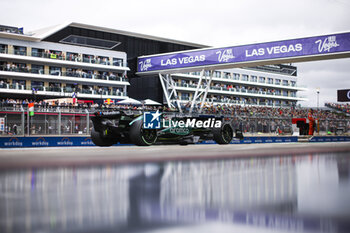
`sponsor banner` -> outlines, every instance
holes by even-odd
[[[350,141],[350,136],[316,136],[312,137],[309,141],[310,142],[339,142]]]
[[[276,136],[272,137],[268,137],[260,136],[258,137],[246,137],[242,140],[236,139],[234,138],[231,142],[230,144],[242,144],[261,143],[283,143],[294,142],[298,142],[298,137],[294,136],[286,137],[278,137]],[[201,144],[214,144],[216,143],[212,140],[208,140],[200,143]]]
[[[219,48],[206,49],[187,51],[189,52],[178,52],[169,54],[154,56],[144,56],[138,58],[138,73],[146,72],[193,67],[215,65],[223,64],[248,62],[264,60],[281,59],[295,57],[299,57],[323,55],[336,53],[349,52],[350,50],[350,33],[342,33],[338,34],[335,34],[320,36],[297,39],[271,42],[238,46]]]
[[[63,147],[70,146],[95,146],[90,137],[0,137],[0,146],[1,148],[22,147],[52,147],[65,146]]]
[[[104,100],[104,104],[109,104],[107,105],[114,104],[115,104],[115,101],[109,98]]]
[[[95,146],[90,137],[0,137],[0,148],[40,147],[57,147],[64,146],[62,147],[73,146]],[[240,144],[263,143],[279,143],[298,142],[298,136],[282,137],[268,137],[260,136],[258,137],[246,137],[242,140],[237,139],[233,139],[230,144]],[[315,136],[308,141],[313,142],[337,142],[350,141],[350,136]],[[200,144],[215,144],[215,141],[211,140],[207,140],[199,143]],[[126,146],[132,144],[122,144],[118,143],[113,146]]]
[[[34,137],[0,137],[0,148],[4,148],[37,147],[57,147],[82,146],[94,146],[96,145],[92,142],[91,137],[86,136],[76,137],[36,137],[32,136]],[[117,146],[128,146],[133,144],[122,144],[118,143],[114,145]]]

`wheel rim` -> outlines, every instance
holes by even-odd
[[[222,135],[223,139],[227,142],[230,142],[232,139],[233,132],[231,127],[229,125],[225,125],[222,130]]]
[[[141,132],[142,137],[144,141],[148,144],[150,144],[154,143],[157,137],[157,133],[156,130],[148,129],[142,129]]]

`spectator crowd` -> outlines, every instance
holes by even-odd
[[[344,104],[330,103],[326,103],[325,106],[326,106],[333,109],[344,112],[345,113],[350,113],[350,105],[348,104]]]
[[[306,118],[309,112],[310,108],[278,108],[259,106],[226,105],[226,104],[221,105],[205,104],[203,108],[203,113],[208,114],[214,114],[231,116],[246,117],[281,118]],[[160,107],[158,106],[131,105],[114,103],[109,104],[100,102],[96,103],[84,102],[70,103],[55,101],[43,101],[42,100],[34,102],[35,111],[57,111],[58,109],[61,111],[70,111],[72,112],[86,110],[90,112],[100,109],[140,110],[156,110],[158,109],[164,111],[176,111],[176,109],[171,109],[165,106]],[[318,111],[314,108],[313,113],[313,118],[323,120],[338,119],[348,119],[349,117],[342,112],[348,112],[350,108],[349,105],[329,104],[325,104],[339,111],[325,110],[323,109]],[[34,101],[26,99],[25,100],[5,99],[0,100],[0,107],[11,107],[19,111],[22,107],[27,107],[29,102],[30,103]],[[190,107],[190,103],[183,108],[184,112],[188,112]],[[194,113],[199,109],[196,107]]]
[[[29,103],[34,103],[35,111],[42,112],[54,112],[58,111],[69,112],[81,112],[86,110],[90,112],[93,112],[97,110],[101,110],[105,109],[107,110],[111,109],[126,110],[152,110],[163,109],[162,107],[150,106],[123,104],[114,103],[110,104],[100,102],[96,103],[77,101],[76,103],[70,102],[48,101],[34,101],[26,99],[25,100],[5,99],[0,100],[0,110],[6,108],[10,108],[13,110],[21,111],[22,109],[26,109]],[[168,110],[166,107],[164,110]]]

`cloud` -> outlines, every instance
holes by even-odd
[[[309,100],[308,102],[302,103],[305,106],[310,106],[314,107],[317,106],[317,99],[316,88],[320,88],[320,106],[323,106],[325,102],[337,102],[337,90],[342,89],[350,89],[350,60],[348,57],[347,59],[331,60],[313,62],[301,63],[297,64],[298,68],[300,82],[299,80],[298,85],[305,85],[310,89],[306,92],[300,94],[302,95],[306,95]]]

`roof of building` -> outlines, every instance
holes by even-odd
[[[121,30],[85,24],[74,22],[68,22],[70,23],[65,23],[58,25],[48,27],[37,30],[24,34],[19,34],[4,32],[0,32],[0,37],[32,41],[41,41],[58,32],[68,27],[73,27],[92,30],[117,34],[134,37],[139,38],[159,41],[172,43],[189,46],[200,48],[210,47],[209,46],[195,43],[176,40],[155,36],[138,33]]]

